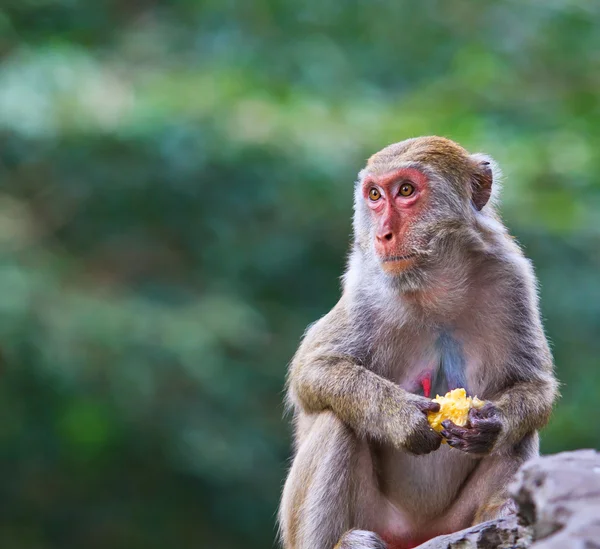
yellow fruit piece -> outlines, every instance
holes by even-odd
[[[465,388],[458,388],[449,392],[444,396],[437,395],[433,401],[440,404],[440,409],[438,413],[428,412],[428,420],[431,426],[435,431],[439,432],[443,430],[442,422],[448,419],[459,426],[465,426],[467,422],[470,408],[480,408],[484,406],[485,402],[476,397],[467,397]]]

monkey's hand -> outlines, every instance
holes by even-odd
[[[469,419],[466,426],[462,427],[457,425],[450,420],[446,420],[441,423],[444,428],[441,432],[449,445],[470,454],[481,455],[486,455],[490,453],[499,437],[503,427],[503,423],[498,410],[493,404],[488,402],[481,409],[471,408],[469,412]]]
[[[427,412],[439,412],[439,404],[424,397],[407,393],[407,401],[396,418],[398,422],[396,432],[401,436],[394,437],[396,444],[411,453],[417,455],[427,454],[438,449],[442,441],[440,434],[433,430],[427,419]]]

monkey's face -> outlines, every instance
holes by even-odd
[[[417,230],[424,220],[430,192],[425,175],[419,170],[412,168],[402,168],[380,176],[367,175],[362,182],[362,199],[368,208],[371,228],[371,236],[374,250],[383,270],[392,274],[402,272],[411,267],[424,252],[428,235],[421,231]]]
[[[375,257],[383,271],[389,274],[398,275],[417,271],[429,271],[437,264],[461,261],[458,252],[466,250],[470,243],[479,239],[476,227],[477,213],[487,203],[491,188],[491,170],[487,160],[472,155],[452,141],[438,137],[411,139],[385,148],[370,159],[357,184],[355,196],[355,234],[358,245],[367,254]]]

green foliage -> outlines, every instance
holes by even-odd
[[[282,393],[286,366],[306,325],[335,304],[349,239],[352,183],[368,155],[387,144],[413,135],[440,134],[493,155],[506,170],[503,216],[536,265],[547,331],[552,341],[564,396],[542,438],[545,452],[600,444],[600,425],[592,420],[600,381],[600,285],[598,279],[600,240],[600,105],[598,97],[599,6],[582,0],[539,2],[446,0],[423,2],[256,1],[82,2],[59,0],[10,0],[0,7],[0,345],[3,353],[0,393],[0,442],[5,468],[0,490],[5,509],[0,518],[0,545],[5,549],[214,547],[220,549],[269,547],[275,538],[274,516],[289,453],[289,429],[283,416]]]

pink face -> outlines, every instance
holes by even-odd
[[[424,201],[428,192],[426,176],[420,171],[414,168],[405,168],[380,176],[370,175],[364,178],[362,190],[364,199],[369,207],[375,228],[375,250],[382,263],[383,269],[389,272],[399,272],[410,266],[416,260],[416,254],[409,244],[415,242],[414,235],[411,239],[411,228],[423,209]]]

